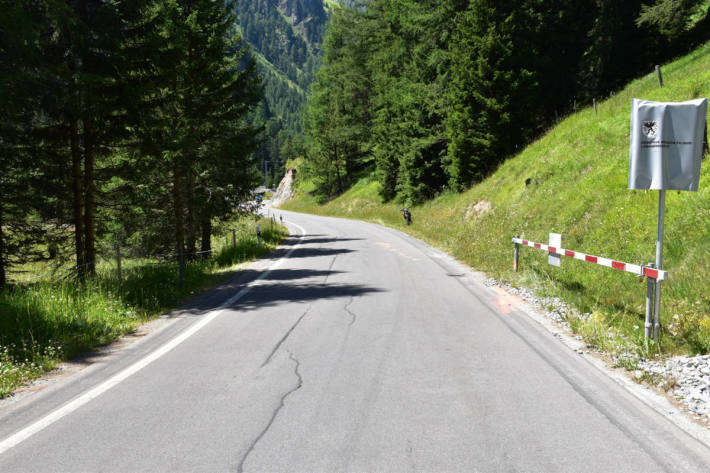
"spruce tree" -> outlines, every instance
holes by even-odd
[[[305,126],[309,136],[307,156],[317,188],[317,192],[327,197],[340,193],[353,182],[356,174],[370,165],[370,83],[366,63],[369,51],[362,31],[363,13],[358,3],[351,6],[342,5],[335,9],[323,44],[324,52],[323,63],[313,87],[307,112]]]
[[[63,176],[47,165],[47,156],[36,153],[34,130],[41,117],[37,114],[41,104],[37,91],[46,86],[47,70],[43,63],[40,47],[52,9],[43,2],[24,1],[10,2],[3,0],[0,4],[3,14],[0,20],[0,100],[0,289],[6,284],[8,270],[12,265],[50,257],[43,248],[49,248],[52,254],[62,236],[62,220],[58,218],[57,208],[61,207],[56,190]]]
[[[261,90],[253,61],[246,57],[247,50],[235,30],[232,1],[225,5],[207,0],[192,2],[172,0],[155,5],[155,16],[161,20],[157,34],[161,40],[151,56],[153,77],[145,80],[154,84],[141,99],[143,104],[137,131],[140,149],[148,156],[144,163],[160,171],[160,180],[145,184],[160,192],[169,192],[174,245],[179,250],[193,249],[200,237],[205,243],[210,233],[206,219],[223,216],[254,181],[255,175],[250,156],[256,144],[257,128],[249,126],[244,121],[247,114],[256,104]]]

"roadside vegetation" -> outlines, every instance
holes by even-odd
[[[5,396],[22,382],[67,359],[133,330],[137,324],[178,304],[194,292],[216,281],[220,270],[255,257],[279,240],[279,234],[263,224],[266,247],[257,248],[253,221],[234,223],[236,204],[254,198],[251,192],[261,181],[256,150],[263,137],[262,121],[254,112],[263,95],[256,64],[237,27],[236,2],[139,0],[130,2],[44,2],[2,1],[0,21],[0,180],[0,397]],[[224,245],[220,240],[228,225],[239,226],[240,242],[233,244],[231,230]],[[180,285],[176,254],[184,256],[187,263]],[[120,282],[116,260],[123,259]]]
[[[646,282],[626,273],[563,257],[561,269],[547,265],[546,253],[521,246],[520,272],[513,272],[513,235],[546,244],[549,232],[562,233],[562,247],[637,264],[654,261],[658,192],[627,190],[630,102],[632,98],[662,101],[680,101],[710,96],[710,42],[689,54],[662,67],[665,86],[660,88],[655,74],[651,71],[605,101],[597,102],[597,112],[590,106],[561,119],[537,140],[505,162],[481,182],[460,193],[445,191],[432,199],[412,208],[413,224],[407,227],[395,201],[383,202],[381,185],[375,174],[361,173],[355,184],[339,196],[323,204],[315,183],[307,176],[308,165],[297,176],[298,197],[284,205],[284,209],[367,220],[406,231],[450,253],[458,259],[498,280],[533,289],[540,296],[559,297],[577,309],[579,315],[570,317],[571,328],[591,344],[613,355],[630,354],[636,357],[682,353],[710,353],[710,258],[710,167],[704,162],[698,192],[673,192],[667,194],[664,269],[670,271],[670,280],[663,283],[660,343],[647,343],[643,336]]]
[[[168,311],[198,292],[214,284],[244,263],[253,260],[274,249],[287,234],[286,229],[270,221],[256,217],[244,217],[221,225],[215,232],[218,237],[215,251],[210,258],[197,258],[186,262],[183,286],[180,288],[178,264],[175,259],[163,260],[152,258],[124,260],[122,270],[122,279],[118,280],[116,264],[105,261],[98,265],[94,276],[87,276],[83,282],[76,278],[74,272],[64,273],[64,277],[43,278],[30,283],[12,286],[0,292],[0,398],[10,395],[17,387],[55,367],[58,363],[113,341],[133,331],[139,325]],[[256,235],[256,225],[261,225],[263,245],[259,246]],[[236,245],[233,245],[231,229],[235,230]]]

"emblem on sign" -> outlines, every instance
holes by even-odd
[[[650,138],[652,138],[656,136],[658,129],[658,122],[654,120],[652,121],[644,121],[642,125],[642,130],[643,134]]]

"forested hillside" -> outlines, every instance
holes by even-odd
[[[256,145],[257,127],[246,122],[246,116],[260,100],[259,78],[234,25],[233,2],[144,0],[128,2],[83,1],[73,2],[0,1],[0,76],[0,289],[5,284],[8,267],[39,259],[59,263],[73,259],[80,275],[94,273],[99,246],[131,246],[142,256],[177,252],[195,253],[198,243],[205,252],[211,248],[212,225],[216,219],[231,215],[237,202],[256,184],[258,178],[251,154]]]
[[[414,221],[408,227],[394,202],[381,202],[382,185],[374,174],[364,174],[350,189],[323,205],[310,192],[314,187],[312,181],[299,172],[300,188],[297,196],[282,207],[289,210],[365,220],[397,228],[435,245],[462,262],[492,278],[534,291],[537,302],[546,308],[559,307],[553,298],[559,298],[578,311],[568,311],[563,319],[590,344],[612,355],[633,354],[632,359],[649,358],[654,353],[710,353],[710,287],[705,276],[710,269],[707,256],[710,239],[710,170],[707,147],[697,192],[669,192],[666,201],[663,269],[669,271],[670,278],[663,282],[660,343],[649,345],[644,336],[646,281],[633,275],[570,258],[562,258],[561,267],[550,266],[546,252],[521,246],[519,271],[514,271],[512,236],[517,235],[532,242],[547,243],[551,231],[562,235],[562,248],[636,264],[653,261],[656,249],[659,191],[628,190],[630,101],[635,98],[664,102],[677,102],[710,96],[710,40],[690,53],[661,66],[664,85],[660,86],[655,70],[651,69],[608,98],[571,113],[463,193],[449,191],[410,209]]]
[[[268,162],[270,184],[282,177],[285,163],[301,146],[302,129],[301,116],[311,84],[315,77],[315,71],[319,64],[320,47],[325,30],[328,12],[323,0],[240,0],[235,7],[238,24],[244,39],[251,47],[253,57],[257,60],[258,71],[263,80],[264,92],[262,100],[250,119],[256,124],[265,124],[264,144],[256,151],[263,171],[263,159]]]
[[[611,1],[515,0],[353,0],[336,6],[323,43],[323,61],[306,110],[306,174],[313,178],[316,193],[326,199],[343,192],[363,173],[374,173],[379,181],[381,198],[410,204],[427,200],[447,189],[460,191],[481,180],[508,157],[539,136],[562,116],[602,99],[634,77],[698,45],[710,35],[709,0],[647,0]]]

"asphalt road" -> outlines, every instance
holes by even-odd
[[[510,300],[480,285],[475,275],[446,256],[401,233],[370,224],[275,211],[286,219],[293,234],[281,250],[183,307],[164,327],[34,394],[0,408],[0,472],[116,471],[199,472],[607,472],[710,471],[710,449],[651,409],[520,311]]]

